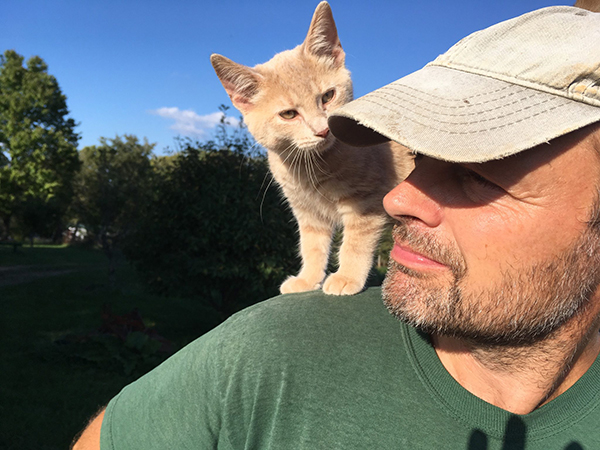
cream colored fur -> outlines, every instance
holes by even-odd
[[[271,172],[285,195],[298,222],[302,268],[298,275],[290,277],[279,287],[282,293],[307,291],[322,287],[325,293],[337,295],[356,293],[363,289],[373,261],[373,256],[383,228],[388,219],[382,205],[383,196],[409,174],[413,166],[408,150],[395,143],[363,148],[352,147],[338,141],[328,130],[327,119],[328,113],[352,99],[352,84],[349,71],[344,66],[345,55],[340,44],[329,5],[323,1],[316,9],[305,41],[298,47],[278,54],[266,63],[249,68],[216,54],[211,56],[211,62],[233,103],[242,113],[250,131],[258,142],[267,149]],[[325,278],[333,231],[343,225],[343,240],[339,254],[339,270]],[[297,115],[290,119],[279,114],[293,110]],[[325,95],[333,89],[335,94],[329,102]]]

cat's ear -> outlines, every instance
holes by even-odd
[[[315,10],[306,39],[302,45],[307,53],[320,57],[327,57],[332,59],[336,67],[340,67],[344,65],[345,55],[340,42],[330,6],[326,1],[322,1]]]
[[[234,62],[223,56],[216,54],[211,54],[211,62],[213,67],[230,98],[235,107],[244,113],[250,110],[253,105],[252,99],[258,92],[261,75],[251,68]]]

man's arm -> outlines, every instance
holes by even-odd
[[[76,441],[72,446],[72,450],[100,450],[100,435],[102,423],[105,412],[105,408],[103,408],[95,417],[91,418],[86,427],[80,435],[75,437]]]

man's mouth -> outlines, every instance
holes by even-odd
[[[417,252],[406,246],[399,243],[395,243],[390,254],[391,258],[398,263],[408,268],[416,270],[424,270],[447,269],[448,266]]]

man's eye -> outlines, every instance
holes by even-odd
[[[463,167],[460,171],[459,177],[463,184],[474,184],[487,189],[502,190],[499,186],[493,183],[476,172]]]

